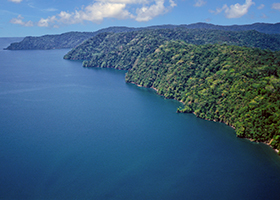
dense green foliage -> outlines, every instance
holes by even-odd
[[[135,83],[142,86],[155,88],[160,94],[168,98],[174,98],[185,103],[185,107],[177,110],[180,112],[192,112],[197,116],[208,120],[221,121],[236,128],[236,136],[249,138],[255,141],[268,143],[279,151],[280,147],[280,52],[273,52],[264,50],[233,46],[221,45],[207,45],[199,46],[188,44],[182,41],[170,41],[163,44],[153,53],[144,58],[139,59],[129,71],[126,76],[126,81]]]
[[[190,28],[208,29],[220,30],[233,31],[242,31],[255,30],[259,32],[270,34],[279,34],[280,32],[280,23],[273,24],[265,23],[257,23],[245,25],[229,25],[227,26],[217,25],[206,23],[194,23],[196,24],[184,25],[180,25],[182,26]]]
[[[256,47],[263,49],[280,50],[280,35],[269,35],[255,31],[244,31],[236,32],[217,30],[193,29],[178,28],[176,29],[168,29],[146,30],[121,33],[102,33],[86,41],[69,52],[64,58],[74,60],[86,60],[83,65],[86,67],[111,67],[121,69],[130,69],[133,65],[135,61],[141,57],[145,57],[151,53],[153,53],[164,41],[173,40],[183,40],[189,43],[198,45],[207,44],[215,44],[215,43],[241,46]]]

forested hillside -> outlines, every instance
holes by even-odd
[[[200,28],[201,29],[210,29],[217,30],[236,31],[242,31],[255,30],[259,32],[270,34],[279,34],[280,32],[280,23],[273,24],[265,23],[258,23],[243,25],[229,25],[227,26],[217,25],[206,23],[194,23],[196,24],[184,25],[181,26],[187,26],[188,28],[192,28],[196,29]]]
[[[8,46],[5,50],[35,50],[42,49],[40,50],[50,49],[73,48],[80,44],[84,41],[101,33],[109,32],[111,33],[130,32],[135,31],[150,30],[167,29],[171,30],[178,29],[183,29],[187,30],[192,29],[213,30],[234,31],[245,31],[254,30],[263,33],[269,34],[273,34],[272,37],[277,37],[279,40],[279,35],[277,36],[276,34],[280,34],[280,23],[272,24],[262,23],[258,23],[246,25],[240,25],[224,26],[205,23],[193,23],[195,24],[172,25],[163,25],[144,27],[135,28],[131,27],[126,27],[120,26],[104,28],[94,32],[69,32],[58,35],[47,35],[36,37],[32,37],[30,36],[26,37],[20,42],[13,43]],[[241,45],[246,45],[245,43]]]
[[[135,83],[142,86],[155,88],[160,94],[168,98],[174,98],[183,102],[186,106],[177,110],[180,112],[192,112],[197,116],[208,120],[221,121],[236,128],[236,136],[249,138],[255,141],[268,143],[279,151],[280,147],[280,52],[273,52],[264,50],[233,46],[221,45],[205,45],[199,46],[193,45],[180,41],[170,41],[165,43],[145,58],[138,59],[132,69],[127,72],[126,81]]]
[[[85,62],[85,66],[90,67],[98,66],[101,67],[111,67],[123,69],[130,69],[138,56],[146,56],[154,51],[163,41],[172,40],[182,40],[188,43],[199,45],[208,44],[223,44],[253,47],[257,47],[263,49],[280,50],[280,35],[270,35],[253,31],[243,31],[237,32],[217,30],[191,29],[177,28],[179,29],[166,29],[148,30],[120,33],[102,33],[86,41],[77,47],[71,50],[68,54],[64,56],[65,59],[78,60],[86,60],[89,62]]]
[[[167,98],[174,98],[181,101],[185,104],[185,108],[179,108],[177,112],[192,112],[197,116],[208,120],[221,121],[236,128],[236,136],[249,138],[255,141],[268,143],[275,149],[280,150],[280,51],[261,50],[269,47],[275,50],[279,44],[277,38],[268,39],[267,35],[256,31],[236,32],[210,30],[161,29],[157,30],[132,32],[126,33],[103,33],[85,42],[65,55],[65,59],[84,60],[83,67],[107,67],[128,70],[125,80],[142,86],[155,88],[159,93]],[[261,48],[249,48],[255,46]],[[248,47],[239,47],[244,45]]]

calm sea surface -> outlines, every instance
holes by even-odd
[[[177,114],[175,109],[182,104],[173,100],[167,100],[157,94],[152,90],[125,83],[125,72],[112,69],[83,68],[81,62],[62,60],[63,55],[69,50],[5,51],[1,49],[12,41],[1,37],[0,45],[0,199],[32,199],[96,199],[143,200],[188,199],[278,199],[280,182],[280,159],[274,151],[266,145],[252,143],[247,140],[236,138],[234,130],[224,124],[206,121],[198,118],[191,114]]]

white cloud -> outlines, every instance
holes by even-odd
[[[18,24],[24,26],[29,27],[33,26],[33,22],[32,21],[24,22],[23,20],[24,18],[20,15],[17,16],[19,17],[11,19],[10,22],[10,23],[14,24]]]
[[[239,18],[243,16],[248,13],[249,8],[253,5],[255,5],[255,3],[250,0],[246,0],[244,4],[242,5],[238,4],[240,3],[233,4],[235,5],[230,5],[230,7],[229,8],[226,4],[221,8],[217,8],[216,11],[210,10],[208,11],[214,14],[218,14],[224,11],[227,18]]]
[[[257,8],[260,10],[264,8],[265,6],[266,5],[262,4]]]
[[[49,27],[51,23],[52,24],[56,22],[54,21],[57,21],[56,17],[54,16],[50,17],[49,17],[46,19],[41,18],[39,22],[38,21],[37,26],[42,27]]]
[[[157,16],[166,13],[168,11],[165,7],[164,4],[164,0],[156,0],[155,4],[151,5],[150,7],[144,6],[142,8],[138,8],[136,11],[137,15],[135,19],[135,20],[140,22],[144,21],[148,21]]]
[[[272,5],[272,9],[275,9],[280,11],[280,3],[273,3]]]
[[[37,25],[40,27],[48,27],[49,25],[49,21],[50,20],[41,18]]]
[[[91,22],[103,20],[105,18],[112,18],[123,19],[127,18],[131,15],[126,9],[125,11],[126,4],[124,3],[103,3],[99,2],[101,3],[96,3],[85,8],[85,11],[80,11],[78,16],[77,14],[75,17],[79,17],[80,14],[82,20],[93,21]]]
[[[231,5],[230,8],[225,10],[226,16],[228,18],[239,18],[246,14],[247,14],[248,11],[251,6],[255,4],[255,3],[251,1],[253,0],[246,0],[245,3],[246,4],[241,5],[238,3],[234,5]]]
[[[62,11],[56,16],[51,17],[55,20],[47,20],[51,18],[46,19],[48,22],[48,24],[52,23],[67,24],[72,24],[83,23],[84,21],[88,21],[92,22],[97,23],[101,22],[104,18],[114,18],[121,19],[130,18],[133,16],[126,9],[125,11],[126,4],[122,3],[108,3],[98,2],[84,8],[83,10],[77,10],[74,12],[69,13],[69,12]]]
[[[8,0],[15,3],[19,3],[23,0]]]
[[[178,5],[172,0],[169,0],[170,5],[172,8]]]
[[[173,0],[169,0],[169,6],[165,8],[165,0],[98,0],[87,6],[77,9],[72,12],[61,11],[60,13],[46,18],[41,18],[39,22],[33,23],[40,27],[58,27],[65,24],[75,24],[89,22],[98,23],[102,22],[105,18],[126,19],[133,19],[139,22],[148,21],[159,15],[165,14],[171,9],[177,5]],[[132,14],[128,9],[132,7],[131,11],[135,11]],[[47,10],[48,11],[55,11],[55,9]],[[127,6],[131,4],[133,6]]]
[[[207,2],[203,0],[195,0],[195,4],[194,5],[195,7],[199,7],[204,6]]]

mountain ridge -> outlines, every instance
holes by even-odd
[[[239,32],[219,30],[203,29],[193,29],[177,28],[175,29],[155,29],[117,33],[111,33],[105,32],[91,38],[74,48],[65,55],[63,59],[76,60],[84,60],[89,61],[85,64],[88,66],[104,66],[102,65],[118,66],[116,61],[114,58],[120,55],[126,56],[125,54],[131,55],[131,58],[134,59],[140,55],[142,46],[146,47],[147,52],[151,53],[165,41],[174,40],[182,40],[188,43],[197,45],[210,44],[222,44],[251,47],[264,49],[268,49],[274,51],[280,50],[280,35],[270,35],[253,30],[247,31],[239,31]],[[128,65],[122,62],[120,68],[130,68],[131,64]],[[149,42],[142,41],[143,38],[149,39]],[[102,62],[99,56],[103,57]]]
[[[34,37],[35,36],[27,36],[20,42],[11,43],[5,50],[41,50],[52,49],[73,48],[81,43],[86,40],[99,34],[99,33],[110,32],[116,33],[123,32],[139,31],[143,30],[156,29],[174,29],[178,28],[193,29],[221,30],[232,31],[240,31],[255,30],[262,33],[271,34],[280,34],[280,23],[271,24],[269,23],[258,23],[243,25],[226,25],[228,26],[220,25],[216,25],[208,23],[199,22],[199,23],[188,24],[174,25],[171,24],[142,27],[138,27],[114,26],[101,29],[94,32],[81,32],[75,31],[63,33],[62,34],[46,35]]]

